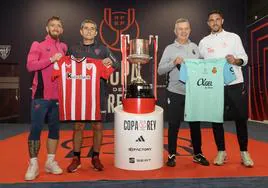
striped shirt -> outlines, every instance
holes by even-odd
[[[54,64],[53,79],[58,77],[59,89],[59,102],[60,120],[101,120],[100,109],[100,79],[102,78],[107,79],[111,75],[113,71],[113,67],[107,67],[102,64],[101,60],[89,58],[83,58],[77,59],[72,56],[65,56],[58,62]]]

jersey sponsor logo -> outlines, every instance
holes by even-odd
[[[212,88],[213,86],[213,82],[211,81],[209,81],[205,78],[200,78],[199,80],[198,78],[197,85],[198,86],[204,86],[206,88]]]
[[[87,62],[86,67],[88,70],[92,69],[93,65],[91,63],[88,63]]]
[[[104,17],[100,24],[99,32],[101,41],[110,49],[114,51],[120,51],[120,37],[122,33],[131,33],[133,36],[133,38],[139,38],[140,33],[140,29],[135,16],[135,9],[131,8],[130,8],[126,11],[114,11],[113,12],[111,8],[105,8],[104,11]]]
[[[214,74],[218,73],[217,72],[217,68],[215,67],[213,67],[212,72]]]
[[[91,76],[89,75],[85,75],[85,76],[80,74],[76,75],[74,75],[71,73],[67,73],[67,79],[82,79],[80,80],[84,79],[89,80],[91,79]]]
[[[4,60],[8,57],[11,51],[11,45],[0,45],[0,57]]]

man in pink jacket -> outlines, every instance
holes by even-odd
[[[40,42],[33,42],[27,60],[27,67],[28,71],[34,73],[34,76],[32,84],[32,94],[31,117],[31,127],[28,139],[28,146],[30,158],[29,166],[25,175],[25,180],[34,180],[39,175],[38,156],[40,145],[40,136],[46,116],[48,119],[48,128],[49,130],[47,144],[47,160],[45,164],[45,171],[54,174],[62,174],[62,170],[54,159],[59,139],[59,123],[58,100],[58,89],[57,82],[52,82],[51,75],[52,77],[53,63],[59,60],[63,56],[64,56],[67,50],[67,45],[59,41],[59,37],[63,32],[63,26],[59,17],[54,16],[48,19],[46,27],[47,35],[44,41]]]

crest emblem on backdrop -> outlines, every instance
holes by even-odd
[[[4,60],[9,56],[11,49],[11,45],[0,45],[0,57]]]
[[[121,34],[125,33],[126,34],[130,34],[134,38],[138,38],[140,33],[139,25],[138,24],[135,17],[135,9],[131,8],[126,11],[114,11],[113,12],[111,8],[105,8],[104,11],[104,17],[100,24],[99,33],[100,38],[103,43],[104,44],[110,49],[114,51],[120,51],[120,38]]]

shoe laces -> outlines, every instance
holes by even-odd
[[[38,165],[30,162],[29,163],[27,171],[29,173],[33,173],[36,169],[37,168],[36,165]]]
[[[92,160],[93,165],[98,168],[103,168],[103,164],[102,166],[100,159],[98,157],[94,157]]]
[[[248,152],[241,152],[242,159],[245,163],[249,164],[252,164],[253,162]]]
[[[219,151],[216,158],[218,160],[224,160],[226,156],[226,155],[225,151]]]
[[[205,158],[204,155],[203,156],[200,152],[199,154],[196,154],[195,157],[198,157]]]
[[[53,160],[51,161],[48,162],[48,163],[51,168],[56,169],[60,169],[59,165],[58,165],[57,161]]]
[[[206,160],[205,156],[202,154],[200,153],[198,154],[193,157],[198,158],[201,160]]]

